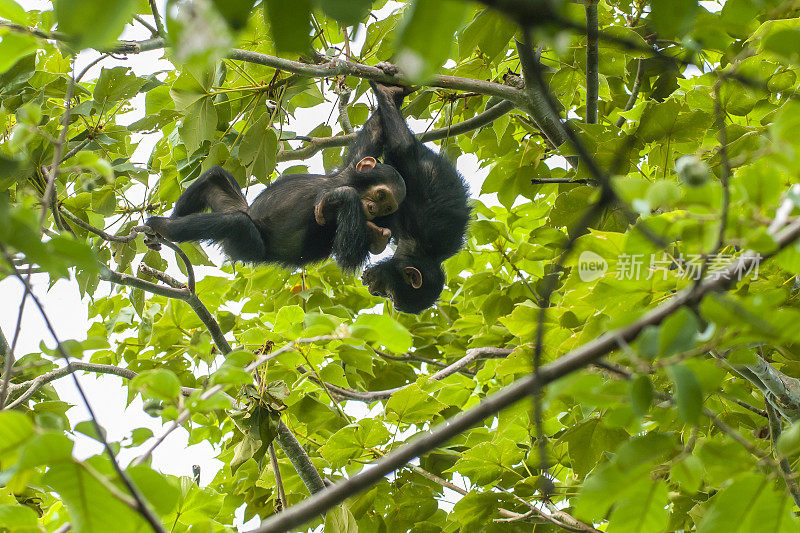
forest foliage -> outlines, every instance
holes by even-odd
[[[49,283],[69,279],[87,299],[90,328],[63,339],[43,330],[40,352],[14,354],[16,324],[0,324],[0,531],[180,531],[235,531],[234,511],[263,521],[258,531],[305,530],[385,532],[404,531],[797,531],[799,519],[800,359],[799,245],[800,103],[797,98],[800,55],[800,2],[781,0],[676,1],[454,0],[202,0],[162,3],[129,0],[57,0],[45,10],[24,9],[13,0],[0,0],[0,280],[35,286],[41,300]],[[328,171],[340,162],[350,127],[358,129],[372,112],[368,80],[393,81],[373,65],[389,59],[401,68],[395,82],[416,85],[403,113],[428,125],[430,142],[447,159],[471,154],[488,174],[473,192],[474,211],[465,248],[444,264],[448,282],[437,305],[417,316],[399,313],[329,261],[295,272],[272,266],[217,264],[218,274],[195,275],[193,267],[214,264],[200,244],[147,249],[136,230],[149,215],[167,213],[179,195],[201,172],[219,164],[254,192],[286,170],[303,171],[318,150]],[[117,375],[129,403],[140,395],[149,414],[164,421],[163,433],[183,425],[191,443],[210,442],[225,465],[206,486],[152,469],[149,458],[163,436],[139,427],[120,441],[105,441],[102,419],[71,423],[53,384],[75,372]],[[142,76],[118,58],[161,53],[175,68]],[[104,442],[105,452],[79,461],[72,452],[77,432]],[[300,109],[319,110],[316,128],[292,132],[289,123]],[[372,462],[391,474],[360,485],[326,485],[368,474]],[[150,39],[119,41],[125,25],[149,28]],[[144,161],[132,157],[139,141],[154,134],[158,139]],[[415,439],[420,448],[395,466],[385,466]],[[135,449],[139,459],[119,466],[114,457],[122,449]],[[22,302],[0,297],[3,306],[40,306],[27,292]],[[144,117],[129,124],[121,115],[143,107]],[[446,422],[454,437],[435,440]],[[508,107],[484,121],[495,105]]]

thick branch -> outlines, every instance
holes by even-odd
[[[401,74],[391,76],[376,67],[350,61],[338,59],[322,64],[309,64],[241,49],[233,49],[228,55],[229,59],[244,61],[278,69],[308,77],[327,78],[338,76],[353,76],[390,84],[412,85],[410,81]],[[436,75],[426,85],[440,88],[473,92],[487,95],[496,96],[518,102],[522,101],[524,94],[519,90],[500,83],[481,80],[442,75]]]
[[[321,491],[325,488],[325,484],[321,477],[303,448],[299,442],[282,420],[279,424],[277,438],[279,446],[289,459],[311,494],[317,493]]]
[[[746,365],[746,368],[752,372],[761,382],[771,394],[770,400],[781,413],[790,420],[795,420],[800,419],[800,380],[786,375],[776,369],[765,360],[759,356],[756,363],[751,365]]]
[[[471,118],[450,126],[431,130],[416,136],[423,142],[434,141],[469,132],[488,124],[503,115],[511,111],[516,105],[513,101],[505,100],[495,105],[481,113]],[[355,138],[356,133],[336,136],[312,138],[308,144],[298,149],[292,150],[280,150],[277,157],[278,161],[286,161],[306,159],[323,149],[346,146]]]
[[[278,515],[268,518],[255,532],[262,533],[292,530],[317,515],[370,487],[387,475],[414,459],[445,443],[450,439],[514,403],[539,391],[543,386],[584,367],[615,350],[620,341],[631,342],[648,326],[657,325],[684,306],[697,304],[705,294],[729,289],[738,275],[754,267],[763,257],[747,251],[728,268],[723,276],[704,280],[700,285],[681,290],[670,300],[643,315],[640,319],[622,328],[604,333],[594,340],[567,354],[550,364],[542,367],[538,373],[526,376],[486,398],[477,406],[461,413],[394,450],[368,468],[346,480],[341,481]],[[800,237],[800,221],[796,221],[776,236],[777,251],[784,249]]]
[[[585,8],[587,29],[586,72],[586,123],[591,124],[597,124],[598,120],[599,76],[598,25],[598,16],[596,0],[586,0]]]

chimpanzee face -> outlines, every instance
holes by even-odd
[[[391,166],[378,163],[374,157],[365,157],[357,163],[355,167],[359,184],[357,186],[360,191],[363,212],[368,221],[396,212],[400,204],[405,198],[405,184],[397,171]]]
[[[369,188],[361,194],[362,209],[367,220],[372,220],[377,217],[385,216],[396,212],[399,206],[399,202],[391,188],[386,185],[378,184]]]
[[[444,281],[444,275],[440,267],[436,264],[423,261],[412,261],[411,258],[395,256],[366,269],[362,275],[362,282],[373,296],[387,297],[391,300],[397,310],[417,314],[434,304],[442,289]]]

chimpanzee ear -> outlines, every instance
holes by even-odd
[[[408,266],[403,269],[403,277],[406,283],[410,285],[415,289],[419,289],[422,285],[423,281],[421,272],[415,267]]]
[[[357,171],[362,172],[375,168],[377,164],[377,160],[373,157],[369,156],[365,157],[357,163],[355,167]]]

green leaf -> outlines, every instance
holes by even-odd
[[[4,18],[18,24],[27,25],[28,22],[26,12],[18,3],[13,0],[0,0],[0,17]]]
[[[369,13],[372,2],[372,0],[317,0],[322,11],[328,16],[340,22],[346,26],[352,26],[362,21]]]
[[[641,533],[655,531],[665,531],[668,516],[667,509],[669,501],[667,487],[663,481],[654,482],[648,479],[639,479],[633,488],[629,489],[626,497],[616,502],[612,513],[609,519],[608,531],[615,533]]]
[[[763,44],[764,49],[780,55],[790,61],[797,63],[800,61],[800,29],[784,29],[773,33],[769,35],[764,39]]]
[[[498,482],[508,466],[519,463],[524,458],[524,452],[510,439],[501,438],[490,442],[485,442],[477,445],[463,453],[454,466],[450,470],[466,476],[475,483],[482,485],[492,485]]]
[[[467,4],[459,0],[415,0],[413,4],[407,8],[398,39],[398,48],[397,64],[406,75],[415,80],[421,80],[429,76],[447,60],[454,42],[454,36],[464,19],[468,8]]]
[[[135,484],[160,515],[165,515],[171,512],[177,503],[180,493],[177,487],[170,483],[164,475],[157,472],[148,466],[144,465],[130,466],[126,471]]]
[[[0,522],[10,533],[19,532],[29,532],[40,531],[38,517],[35,511],[30,507],[20,504],[15,505],[0,505]]]
[[[797,531],[800,523],[792,511],[793,505],[785,488],[777,489],[777,485],[760,475],[747,474],[742,478],[737,480],[717,493],[707,504],[706,509],[697,527],[698,533],[727,533],[734,532],[767,531],[779,533],[787,533]]]
[[[664,321],[660,329],[660,351],[663,356],[668,356],[683,352],[695,346],[695,341],[699,326],[697,318],[692,312],[685,308],[682,308]]]
[[[330,509],[325,515],[324,528],[324,533],[357,533],[359,530],[357,521],[346,504],[341,504]]]
[[[0,73],[5,72],[15,65],[18,60],[37,49],[38,43],[32,36],[23,34],[9,32],[4,34],[0,34],[1,41],[0,42]]]
[[[180,393],[180,382],[174,373],[166,369],[161,368],[159,369],[149,370],[139,373],[131,382],[131,388],[141,391],[157,399],[164,400],[171,400],[177,397]]]
[[[127,100],[136,95],[146,82],[146,80],[138,77],[134,74],[126,67],[119,66],[112,68],[103,68],[98,79],[93,92],[93,99],[107,112],[111,111],[111,104],[118,101]]]
[[[237,31],[245,27],[248,19],[251,13],[256,0],[212,0],[214,5],[227,22],[230,28]]]
[[[398,354],[406,351],[412,346],[412,337],[410,332],[392,317],[387,315],[361,314],[356,320],[351,329],[351,335],[354,337],[381,344],[391,351]]]
[[[696,424],[702,411],[703,405],[703,396],[701,386],[694,372],[686,366],[681,364],[673,365],[667,369],[669,375],[675,386],[675,391],[674,396],[680,417],[684,421],[691,424]]]
[[[408,423],[420,423],[427,420],[436,414],[442,411],[446,406],[425,392],[415,384],[393,394],[386,404],[385,408],[388,418]]]
[[[268,113],[263,113],[257,121],[250,126],[244,135],[239,151],[239,158],[244,165],[252,169],[251,174],[261,179],[267,178],[274,171],[277,161],[278,140],[276,132],[270,125]]]
[[[113,44],[121,33],[125,24],[131,20],[136,4],[136,0],[115,0],[112,10],[105,0],[55,0],[55,14],[59,30],[73,37],[77,46],[81,48],[95,47],[100,48]]]
[[[653,385],[648,375],[641,374],[630,381],[629,396],[631,403],[631,407],[634,415],[641,417],[647,414],[653,401],[654,395]]]
[[[50,466],[42,478],[45,483],[58,493],[67,508],[74,531],[97,533],[113,531],[123,533],[132,533],[144,530],[148,527],[140,516],[114,496],[107,487],[113,482],[97,472],[90,473],[82,463],[63,463]],[[106,483],[101,483],[95,476],[99,476]]]
[[[780,434],[776,444],[776,449],[779,455],[783,457],[787,457],[797,453],[800,449],[800,422],[794,422],[791,426]]]
[[[690,30],[699,11],[697,0],[651,0],[651,12],[648,18],[653,24],[661,38],[668,38],[679,37],[686,33]]]
[[[63,434],[47,432],[43,434],[37,435],[25,444],[21,451],[19,460],[13,467],[18,470],[27,469],[42,465],[49,465],[72,460],[73,442]]]
[[[701,460],[697,457],[693,455],[684,456],[680,461],[674,463],[670,471],[670,479],[678,483],[685,493],[694,494],[701,488],[703,480],[703,468]]]
[[[283,0],[265,0],[263,4],[265,8],[275,46],[278,51],[305,53],[309,49],[311,26],[310,22],[311,0],[298,0],[290,2]]]
[[[0,414],[0,458],[16,450],[18,446],[30,439],[33,435],[33,426],[29,419],[21,413],[12,411],[2,411]]]
[[[584,477],[604,458],[607,451],[615,448],[629,437],[628,433],[618,428],[607,428],[599,418],[592,418],[569,428],[560,439],[567,442],[570,458],[572,462],[572,468],[578,476]]]
[[[483,529],[483,524],[486,524],[495,513],[498,506],[498,498],[496,494],[491,492],[484,492],[470,491],[467,495],[460,499],[453,507],[453,513],[456,519],[461,526],[460,532],[477,531]]]

